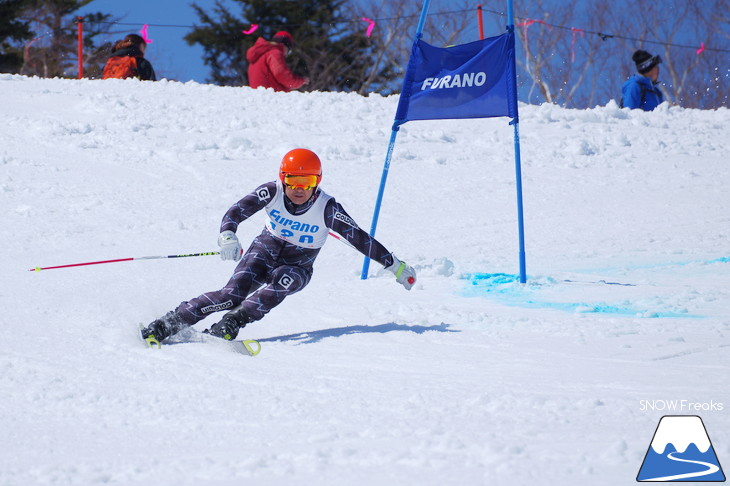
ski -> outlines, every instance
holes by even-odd
[[[153,337],[143,338],[141,331],[146,327],[139,323],[138,336],[143,343],[149,348],[155,348],[160,349],[164,346],[189,343],[212,343],[220,345],[227,345],[238,353],[253,357],[259,354],[261,350],[261,344],[256,340],[251,339],[243,340],[235,340],[227,341],[221,338],[204,333],[191,328],[184,329],[175,335],[169,337],[163,341],[159,341]]]

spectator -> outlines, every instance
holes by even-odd
[[[136,78],[142,80],[147,80],[156,81],[156,75],[150,62],[144,58],[147,45],[143,38],[136,34],[129,34],[123,39],[115,43],[112,49],[112,53],[104,68],[102,79],[117,78],[117,79]]]
[[[657,55],[653,56],[646,51],[642,50],[637,50],[632,57],[639,74],[634,75],[624,82],[622,89],[622,101],[621,106],[632,109],[640,108],[645,111],[652,111],[663,102],[663,94],[658,87],[659,65],[662,61],[660,56]]]
[[[309,82],[309,78],[296,76],[286,64],[285,58],[291,51],[293,44],[293,39],[290,33],[281,30],[275,34],[271,42],[259,37],[254,45],[247,50],[246,57],[249,63],[248,71],[249,85],[253,88],[261,87],[272,88],[276,91],[289,91],[300,88]]]

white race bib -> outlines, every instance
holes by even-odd
[[[265,208],[268,218],[266,222],[266,228],[275,236],[295,245],[306,248],[321,248],[327,240],[328,230],[325,223],[324,214],[326,204],[332,198],[322,191],[313,205],[304,213],[300,215],[293,215],[286,209],[284,201],[284,188],[280,181],[277,181],[277,190],[274,197]]]

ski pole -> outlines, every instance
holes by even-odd
[[[79,263],[46,267],[36,267],[28,270],[38,272],[42,270],[66,268],[73,267],[91,265],[111,263],[118,262],[139,260],[162,259],[176,258],[193,257],[218,255],[221,252],[203,252],[199,253],[185,254],[161,256],[153,256],[135,257],[116,259],[100,261]]]
[[[187,254],[160,256],[155,256],[133,257],[117,259],[79,263],[46,267],[37,267],[27,270],[30,271],[38,272],[42,270],[56,269],[92,265],[139,260],[162,259],[174,258],[193,257],[219,255],[221,252],[216,251],[214,252],[206,252]],[[329,234],[349,246],[354,248],[351,244],[331,231]]]
[[[174,258],[193,257],[218,255],[221,253],[217,251],[213,252],[206,252],[187,254],[160,256],[153,256],[135,257],[107,260],[63,265],[46,267],[37,267],[27,270],[38,272],[42,270],[56,269],[83,266],[121,262],[139,260],[162,259]],[[329,234],[335,238],[353,248],[355,248],[348,242],[334,233],[330,232]]]
[[[332,232],[327,233],[332,237],[345,244],[351,248],[356,249],[352,244],[348,242],[348,241],[337,234]]]
[[[46,267],[37,267],[27,270],[37,272],[44,270],[66,268],[110,263],[139,260],[162,259],[206,256],[219,255],[221,252],[216,251],[214,252],[204,252],[188,254],[171,255],[163,256],[155,256],[133,257],[99,261],[78,263]],[[328,234],[341,242],[352,248],[355,247],[343,238],[332,232]],[[409,283],[413,283],[412,279],[409,279]]]

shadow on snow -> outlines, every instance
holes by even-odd
[[[256,340],[262,343],[267,342],[284,342],[295,341],[299,344],[307,344],[316,343],[326,338],[335,337],[339,337],[352,334],[375,333],[386,333],[399,331],[404,332],[412,332],[418,334],[422,334],[428,331],[443,332],[461,332],[449,329],[449,324],[442,323],[438,325],[427,326],[419,325],[409,325],[390,323],[372,326],[366,325],[357,325],[333,328],[306,332],[260,339]]]

